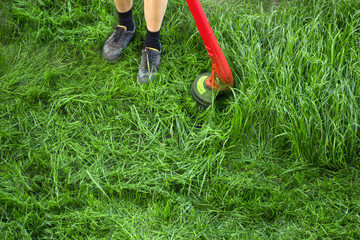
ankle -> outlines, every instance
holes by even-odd
[[[129,11],[121,13],[122,12],[117,12],[118,14],[119,21],[119,25],[124,26],[125,26],[128,31],[133,31],[135,26],[134,27],[134,23],[132,13],[132,7]]]
[[[160,37],[160,30],[156,32],[152,32],[147,29],[147,32],[145,36],[144,47],[147,47],[155,49],[159,51],[161,50]]]

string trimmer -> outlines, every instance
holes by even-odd
[[[200,34],[212,63],[212,69],[211,73],[207,72],[200,75],[196,78],[192,85],[191,90],[191,94],[194,100],[199,104],[207,108],[212,102],[213,98],[220,95],[230,91],[229,87],[233,87],[233,79],[232,75],[231,70],[221,49],[214,34],[202,8],[199,0],[187,0],[187,3],[193,16]]]

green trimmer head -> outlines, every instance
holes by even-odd
[[[206,108],[210,106],[215,98],[228,92],[227,90],[229,90],[226,86],[215,89],[209,86],[205,83],[213,79],[211,78],[215,78],[209,71],[198,76],[194,81],[190,90],[192,98],[200,105]]]
[[[207,72],[198,76],[193,83],[190,91],[191,93],[192,98],[200,105],[206,108],[211,105],[212,102],[216,95],[216,90],[210,87],[205,84],[205,80],[209,78],[211,75],[211,73]]]

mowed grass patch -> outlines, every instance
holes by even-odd
[[[235,81],[231,94],[206,110],[197,107],[189,95],[189,88],[197,75],[211,69],[211,64],[186,4],[179,1],[169,3],[162,30],[163,55],[160,74],[148,85],[139,85],[136,78],[145,31],[142,2],[134,3],[134,16],[138,29],[135,39],[118,62],[109,63],[101,59],[101,48],[116,23],[116,11],[111,1],[38,1],[4,1],[0,19],[8,20],[1,25],[0,86],[0,195],[1,211],[0,236],[5,239],[36,238],[193,239],[359,239],[359,136],[358,132],[359,102],[359,4],[355,1],[304,1],[294,5],[287,4],[263,8],[258,0],[227,3],[211,1],[202,2],[209,20],[232,69]]]

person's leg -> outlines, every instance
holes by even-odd
[[[142,56],[141,63],[139,69],[138,75],[138,79],[141,84],[146,83],[153,79],[156,74],[157,74],[160,62],[161,56],[160,31],[162,23],[165,13],[167,5],[168,0],[144,0],[144,8],[147,31],[145,38],[144,44],[144,48],[142,51]]]
[[[132,0],[114,0],[116,7],[118,15],[119,21],[119,25],[115,26],[113,34],[109,38],[104,45],[102,54],[104,59],[110,61],[114,61],[120,58],[122,54],[122,52],[128,45],[133,38],[135,31],[136,27],[132,15]]]
[[[160,31],[167,5],[167,0],[144,0],[144,8],[147,31],[145,38],[145,44],[144,42],[145,47],[150,47],[159,50],[161,50],[160,41]]]
[[[114,0],[114,2],[116,6],[117,11],[121,13],[123,13],[129,11],[132,7],[132,5],[133,1],[131,0]]]
[[[160,30],[165,13],[167,5],[167,0],[144,0],[144,8],[146,25],[148,30],[152,32],[156,32]]]
[[[119,20],[119,25],[121,26],[125,26],[126,28],[126,30],[132,31],[134,28],[134,24],[132,14],[132,0],[114,0],[114,2],[116,6],[117,11]]]

